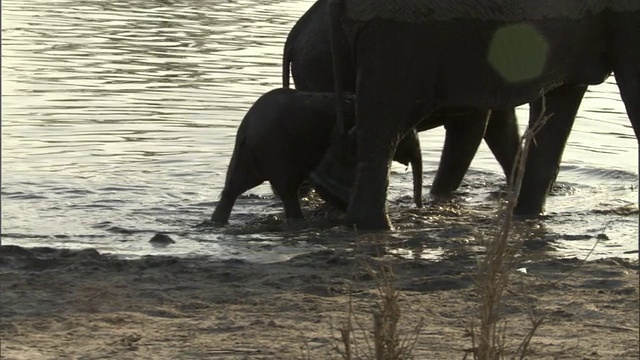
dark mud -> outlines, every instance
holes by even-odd
[[[336,359],[337,329],[347,317],[350,302],[356,318],[364,329],[370,329],[371,310],[379,300],[375,279],[369,269],[378,270],[382,262],[391,265],[395,274],[393,282],[400,291],[399,304],[403,313],[399,330],[403,334],[411,333],[419,319],[426,321],[414,350],[416,358],[462,358],[471,344],[466,330],[477,319],[476,260],[481,251],[470,246],[450,245],[438,261],[384,253],[386,245],[364,234],[353,249],[328,249],[297,256],[283,262],[263,264],[234,259],[219,261],[204,257],[187,258],[148,256],[133,260],[126,260],[90,249],[78,250],[0,246],[0,310],[3,359],[106,358],[135,359],[177,358],[186,359],[220,358],[225,359]],[[516,260],[509,287],[503,299],[507,328],[508,351],[513,351],[531,326],[529,315],[545,320],[533,340],[527,358],[638,359],[638,263],[620,259],[608,259],[586,262],[576,259],[557,259],[540,253],[530,256],[523,252]]]
[[[224,226],[215,226],[205,221],[194,228],[196,232],[245,237],[249,236],[255,241],[275,235],[287,244],[305,243],[340,250],[354,250],[357,242],[362,248],[376,242],[386,244],[379,249],[379,255],[392,254],[413,258],[445,259],[450,256],[456,256],[460,252],[476,253],[485,242],[493,239],[500,225],[499,206],[503,195],[500,191],[492,192],[480,203],[471,204],[464,191],[445,197],[427,196],[424,208],[416,208],[411,196],[399,197],[389,203],[389,214],[395,229],[393,232],[363,233],[357,229],[343,226],[343,213],[326,204],[313,192],[307,197],[302,199],[304,220],[287,221],[276,198],[267,206],[275,210],[268,213],[250,213],[232,214],[232,223]],[[550,216],[541,216],[533,219],[515,218],[510,238],[516,251],[531,256],[567,256],[558,251],[560,241],[578,241],[597,246],[608,246],[603,241],[609,239],[603,228],[601,232],[583,232],[559,233],[547,226]],[[634,213],[625,213],[626,217]]]

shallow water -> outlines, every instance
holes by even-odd
[[[280,67],[282,46],[292,24],[314,1],[147,1],[107,2],[96,0],[24,1],[8,0],[2,6],[2,243],[30,246],[92,247],[130,257],[151,254],[203,254],[273,261],[327,245],[322,236],[339,236],[340,232],[332,228],[323,234],[308,229],[296,232],[269,231],[238,233],[196,230],[192,227],[210,216],[222,187],[238,123],[257,96],[281,84]],[[556,189],[547,202],[548,217],[539,225],[543,238],[552,240],[560,256],[585,256],[593,246],[597,235],[603,233],[592,257],[633,255],[624,253],[637,249],[638,149],[613,77],[604,84],[590,88],[584,100],[566,150]],[[455,200],[467,211],[478,213],[489,211],[504,180],[496,161],[483,144]],[[231,215],[234,224],[259,220],[282,212],[265,185],[249,192],[260,196],[241,199]],[[421,133],[426,184],[430,184],[439,159],[444,131],[438,129]],[[389,197],[392,204],[411,195],[410,170],[395,164]],[[157,232],[168,232],[177,242],[166,248],[152,247],[147,241]],[[526,106],[519,109],[520,119],[527,119]]]

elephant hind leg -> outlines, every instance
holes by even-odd
[[[512,179],[512,171],[514,167],[518,150],[520,146],[520,137],[517,120],[514,107],[509,109],[493,110],[490,115],[484,137],[485,141],[503,170],[508,182]]]
[[[448,119],[444,124],[446,131],[445,142],[438,170],[431,189],[431,194],[444,194],[455,190],[460,186],[461,182],[469,167],[484,135],[487,122],[488,110],[473,109],[469,109],[469,112],[464,114],[459,117]]]
[[[269,180],[272,187],[279,195],[283,203],[285,214],[288,220],[297,219],[302,219],[303,217],[299,200],[298,191],[302,181],[299,177],[291,175],[286,177],[282,176],[287,180]]]
[[[211,217],[211,222],[222,225],[228,223],[228,220],[233,207],[238,197],[244,192],[261,184],[265,180],[248,174],[232,174],[227,174],[227,180],[219,201]]]

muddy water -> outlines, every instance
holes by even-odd
[[[33,0],[29,1],[3,0],[2,21],[2,243],[27,246],[94,247],[100,250],[133,257],[150,254],[204,254],[272,261],[321,247],[351,242],[350,234],[337,225],[338,215],[324,213],[317,201],[306,203],[306,213],[313,219],[299,230],[281,231],[281,208],[265,185],[255,189],[235,206],[231,226],[225,229],[197,229],[193,226],[209,217],[222,187],[237,125],[248,107],[260,94],[280,85],[280,61],[282,46],[288,30],[313,1],[201,1],[189,0],[165,1]],[[637,146],[613,77],[604,84],[591,88],[582,104],[576,125],[569,141],[557,185],[548,201],[548,218],[517,226],[527,239],[544,243],[544,248],[563,256],[584,256],[599,238],[593,257],[638,255],[624,253],[637,248]],[[504,178],[491,154],[483,144],[460,191],[449,202],[429,199],[425,210],[410,209],[410,170],[398,165],[393,168],[389,198],[392,216],[401,229],[391,236],[397,240],[397,253],[432,258],[451,250],[446,244],[466,244],[487,234],[492,213]],[[422,133],[426,185],[430,183],[439,159],[443,130]],[[152,247],[148,241],[156,232],[167,232],[177,243],[165,248]],[[521,119],[527,119],[525,107],[520,110]]]

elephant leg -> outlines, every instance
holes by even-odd
[[[411,162],[413,181],[413,188],[414,202],[419,209],[423,207],[422,197],[423,177],[423,166],[421,149],[419,140],[418,135],[416,130],[412,130],[404,139],[412,144],[411,149],[412,156],[411,157]]]
[[[298,190],[298,198],[301,199],[309,196],[311,192],[312,188],[313,189],[310,183],[306,181],[303,181],[300,185],[299,189]],[[278,191],[271,184],[271,189],[275,196],[281,199],[282,197]]]
[[[394,98],[383,92],[377,91],[381,87],[373,86],[361,86],[359,83],[357,99],[357,131],[356,135],[357,147],[357,160],[355,180],[346,215],[347,225],[354,225],[359,229],[379,230],[384,229],[391,229],[391,224],[387,214],[386,201],[389,173],[392,159],[402,135],[406,133],[406,129],[398,119],[409,119],[411,103],[404,99]],[[389,83],[386,89],[394,93]]]
[[[357,40],[352,49],[356,65],[356,153],[355,178],[350,195],[345,218],[347,225],[356,225],[359,230],[391,229],[391,225],[386,210],[386,200],[390,165],[400,138],[418,123],[418,119],[411,118],[413,107],[420,106],[421,114],[428,115],[433,109],[433,89],[437,81],[437,75],[432,64],[419,27],[413,24],[374,19],[357,32]],[[330,179],[333,173],[328,171],[332,155],[335,160],[335,149],[338,142],[334,136],[330,148],[320,164],[312,174],[312,179],[333,193],[348,186],[348,182],[343,181],[335,187]],[[333,22],[339,16],[330,16]],[[339,5],[340,1],[332,3]]]
[[[587,87],[583,86],[573,86],[565,85],[549,92],[542,98],[530,103],[530,128],[548,114],[549,118],[534,136],[534,140],[530,146],[525,168],[525,172],[516,208],[514,212],[519,215],[527,215],[531,216],[543,213],[546,197],[557,176],[563,152],[580,104]]]
[[[371,28],[380,31],[371,33],[376,42],[366,42],[362,47],[358,47],[358,53],[367,54],[367,59],[358,65],[358,75],[356,93],[356,142],[357,162],[355,180],[345,218],[348,225],[354,225],[360,230],[380,230],[392,228],[387,212],[386,203],[391,162],[400,140],[417,122],[412,115],[417,98],[431,99],[431,87],[435,82],[435,74],[427,72],[429,65],[422,61],[405,62],[410,57],[404,52],[415,47],[418,37],[397,38],[394,32],[389,32],[384,26]],[[433,109],[425,102],[420,105],[423,114],[428,115]],[[415,83],[406,79],[416,79]],[[422,59],[419,54],[415,57]]]
[[[620,11],[615,13],[615,21],[612,22],[613,29],[613,38],[615,39],[614,52],[617,56],[614,57],[614,72],[617,84],[629,118],[635,133],[638,144],[638,164],[640,165],[640,52],[637,45],[640,41],[640,7],[636,3],[635,8]],[[620,6],[627,6],[630,4],[624,3],[619,3]],[[638,241],[640,245],[640,230],[638,233]],[[639,193],[638,204],[640,207],[640,191]],[[640,178],[640,167],[639,168],[638,174]]]
[[[512,171],[516,158],[517,153],[520,146],[520,136],[514,107],[509,109],[493,110],[490,115],[484,138],[494,156],[501,166],[509,183],[512,178]]]
[[[211,222],[218,224],[227,224],[233,207],[237,199],[242,193],[259,185],[263,182],[263,180],[249,179],[244,176],[239,175],[230,177],[222,192],[221,197],[211,217]]]
[[[638,69],[635,74],[636,79],[625,79],[623,73],[619,72],[616,73],[616,80],[629,118],[632,124],[637,140],[640,142],[640,69]]]
[[[640,51],[637,45],[640,41],[640,4],[636,3],[632,6],[626,3],[622,2],[618,4],[614,4],[628,9],[619,9],[613,15],[614,18],[611,25],[613,27],[612,36],[614,39],[614,72],[617,84],[629,118],[632,124],[637,139],[640,143]]]
[[[270,181],[271,185],[280,195],[284,207],[285,215],[288,220],[295,219],[301,219],[303,218],[298,195],[298,190],[302,181],[294,176],[289,176],[283,181]]]
[[[616,79],[620,92],[622,98],[626,108],[628,116],[632,124],[638,145],[638,168],[639,183],[640,185],[640,69],[635,69],[635,71],[631,69],[625,71],[616,70]],[[638,197],[638,205],[640,208],[640,191]],[[638,242],[640,246],[640,230],[638,233]],[[640,60],[637,61],[636,66],[640,66]],[[637,218],[640,225],[640,213]]]
[[[227,224],[230,216],[231,211],[238,197],[242,193],[232,192],[225,189],[222,193],[221,197],[211,217],[211,222],[218,224]]]
[[[442,194],[450,192],[459,187],[465,174],[468,169],[482,139],[484,135],[489,112],[488,110],[473,109],[468,112],[453,119],[447,120],[444,125],[446,130],[445,142],[438,170],[431,189],[432,194]]]

